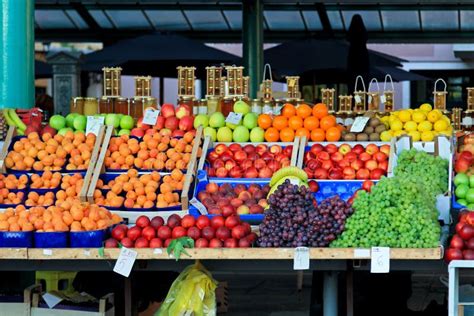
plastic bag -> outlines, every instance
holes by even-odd
[[[185,315],[206,316],[212,316],[216,315],[216,302],[215,291],[218,283],[213,279],[211,274],[198,261],[195,264],[187,267],[183,271],[173,283],[163,303],[155,316],[172,316]]]

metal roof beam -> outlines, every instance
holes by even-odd
[[[71,8],[75,10],[88,26],[91,30],[96,30],[100,29],[100,26],[90,14],[89,12],[80,1],[73,1],[75,2],[71,2]]]
[[[318,3],[317,5],[316,3],[316,9],[318,13],[323,29],[323,31],[329,34],[331,34],[333,33],[331,24],[328,16],[327,11],[325,7],[322,3]]]

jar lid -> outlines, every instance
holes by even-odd
[[[75,100],[80,100],[89,99],[91,98],[77,97],[73,97],[70,99]]]
[[[87,97],[85,98],[84,99],[84,100],[89,101],[97,101],[97,98],[93,97]]]
[[[99,99],[102,101],[112,101],[113,98],[112,98],[108,96],[103,96]]]
[[[124,97],[120,97],[116,98],[118,101],[127,101],[128,99]]]

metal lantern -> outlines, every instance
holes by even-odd
[[[183,99],[195,98],[195,73],[196,67],[189,67],[177,66],[178,74],[178,98]]]
[[[228,92],[227,96],[230,97],[243,97],[244,91],[244,86],[243,73],[244,67],[240,66],[227,66],[226,68],[228,88]]]
[[[434,93],[434,108],[442,111],[446,111],[446,99],[447,93],[446,88],[447,90],[447,85],[445,81],[444,80],[440,78],[435,81],[433,95]],[[440,80],[443,84],[444,82],[444,90],[442,91],[437,91],[437,84]]]
[[[452,119],[454,130],[458,131],[461,130],[462,109],[463,108],[453,108],[452,111]]]
[[[329,112],[332,113],[335,111],[335,89],[333,88],[322,88],[321,91],[322,99],[322,103],[326,105],[328,109]]]
[[[383,90],[383,101],[382,99],[383,107],[383,112],[390,112],[394,110],[394,87],[392,78],[388,73],[385,77]],[[390,81],[391,86],[391,90],[386,90],[387,79],[391,80]]]
[[[152,77],[150,76],[138,76],[134,78],[135,82],[135,96],[138,97],[147,97],[151,96],[151,83]]]
[[[301,99],[301,93],[299,89],[299,76],[286,76],[287,90],[287,99],[290,100],[296,100]]]
[[[121,94],[121,74],[122,68],[118,67],[102,67],[103,73],[103,96],[110,97],[119,97]]]
[[[369,83],[368,91],[367,92],[367,96],[368,110],[370,111],[374,111],[378,112],[379,111],[380,103],[380,91],[378,82],[376,78],[373,78]],[[371,86],[374,81],[377,85],[377,91],[369,91],[371,90]]]
[[[243,79],[243,94],[245,98],[248,98],[249,96],[249,91],[250,77],[248,76],[244,76]]]
[[[473,112],[474,110],[474,88],[470,87],[468,87],[467,90],[467,111],[469,112]]]
[[[339,98],[339,112],[343,113],[347,113],[351,112],[352,104],[352,100],[353,96],[351,95],[340,95]]]
[[[263,74],[263,80],[260,86],[260,88],[262,95],[262,100],[264,101],[273,100],[273,95],[272,86],[273,84],[271,67],[269,64],[265,64]],[[267,68],[269,75],[269,79],[266,79]]]
[[[365,112],[366,110],[366,90],[364,81],[362,76],[357,76],[355,84],[354,95],[354,112],[359,113]],[[359,78],[362,84],[363,90],[357,90]]]
[[[221,67],[212,66],[210,67],[206,67],[206,98],[213,97],[220,97],[222,93],[221,90],[221,86],[222,72],[223,68]]]

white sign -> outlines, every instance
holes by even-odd
[[[87,136],[89,133],[93,133],[94,135],[98,136],[101,126],[104,125],[104,118],[103,116],[97,117],[91,116],[87,116],[86,133]]]
[[[63,300],[63,299],[59,297],[49,293],[46,293],[42,295],[42,297],[48,306],[48,308],[52,309],[53,308]]]
[[[132,269],[135,261],[137,257],[137,252],[133,250],[129,249],[125,247],[122,247],[119,256],[113,269],[113,271],[126,277],[128,277],[129,276]]]
[[[155,248],[153,252],[153,254],[162,254],[163,253],[161,248]]]
[[[362,132],[370,119],[370,118],[365,116],[361,116],[356,118],[355,118],[354,122],[351,127],[350,132],[357,132],[355,133]]]
[[[371,273],[388,273],[390,270],[390,248],[388,247],[372,247],[371,250]]]
[[[149,109],[146,109],[143,119],[142,123],[149,125],[155,125],[157,121],[157,119],[160,113],[160,110],[156,110],[152,108],[147,108]]]
[[[309,248],[307,247],[297,247],[296,249],[295,247],[294,262],[294,270],[308,270],[309,268],[310,261],[309,252]]]
[[[48,256],[52,256],[53,254],[52,250],[50,249],[43,249],[43,255]]]
[[[207,209],[200,201],[195,198],[197,197],[193,197],[189,202],[190,202],[190,204],[197,208],[199,212],[203,215],[207,215],[208,214]]]
[[[277,116],[281,114],[281,109],[282,111],[283,106],[275,106],[273,113],[273,114]]]
[[[370,253],[370,249],[361,249],[358,248],[354,249],[354,259],[366,259],[371,257]]]
[[[240,113],[230,112],[227,117],[225,121],[226,121],[226,123],[234,124],[235,125],[239,124],[242,118],[242,113]]]

